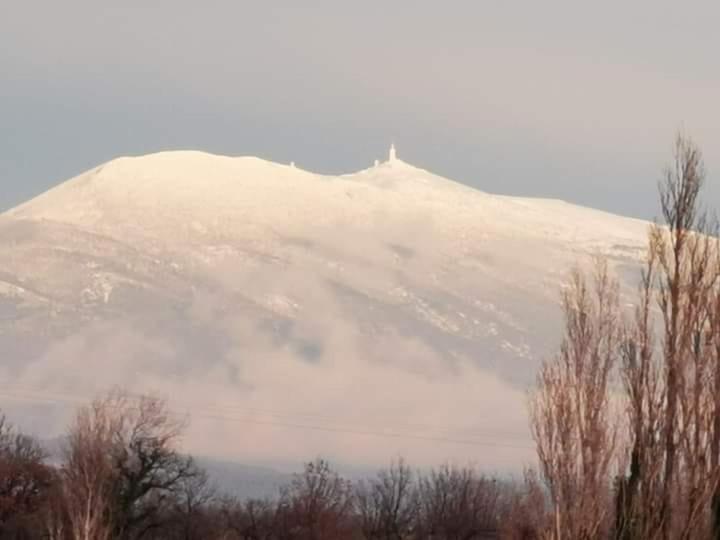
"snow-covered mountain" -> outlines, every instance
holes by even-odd
[[[199,152],[166,152],[147,156],[117,159],[91,170],[0,216],[0,395],[2,406],[40,431],[62,424],[73,405],[114,384],[166,394],[176,410],[191,414],[187,446],[196,453],[263,464],[290,463],[320,454],[355,465],[384,462],[400,453],[419,463],[470,459],[495,466],[515,466],[531,456],[525,416],[525,388],[532,379],[539,358],[557,346],[560,328],[557,295],[570,266],[596,253],[605,254],[630,285],[644,248],[647,223],[556,201],[491,195],[421,170],[396,158],[356,173],[329,177],[254,158],[217,156]]]

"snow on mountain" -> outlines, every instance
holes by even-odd
[[[351,464],[381,463],[400,453],[420,463],[470,459],[502,467],[515,467],[530,458],[524,393],[540,358],[556,347],[559,337],[558,292],[570,266],[601,252],[630,285],[644,248],[647,223],[553,200],[506,197],[484,193],[395,159],[356,173],[331,177],[249,157],[233,158],[197,152],[165,152],[141,157],[117,159],[89,171],[0,216],[0,348],[4,353],[0,384],[4,407],[22,416],[38,430],[60,425],[74,404],[113,384],[166,394],[177,411],[189,411],[192,423],[186,444],[197,453],[263,464],[300,460],[322,454]]]

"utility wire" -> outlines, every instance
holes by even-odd
[[[249,416],[241,417],[213,412],[213,408],[222,412],[223,407],[204,406],[194,403],[191,412],[184,413],[176,409],[169,409],[174,415],[230,422],[333,433],[340,433],[361,436],[427,441],[461,445],[515,449],[532,449],[532,446],[525,444],[488,441],[475,438],[458,438],[432,434],[408,433],[393,429],[380,431],[376,429],[359,429],[345,426],[319,425],[315,423],[307,423],[300,421],[292,421],[292,415],[279,415],[262,409],[250,408],[243,409],[252,414],[257,413],[276,418],[269,420],[260,420]],[[90,398],[72,394],[34,390],[30,386],[14,384],[10,386],[10,390],[0,390],[0,396],[7,398],[36,403],[43,402],[67,405],[72,404],[78,405],[87,402]],[[488,438],[498,436],[491,433],[477,433],[472,435]],[[306,416],[312,419],[313,415],[298,414],[299,417]],[[134,397],[140,397],[140,394],[128,394]],[[244,410],[236,407],[234,410],[238,412]],[[290,417],[290,421],[282,419]],[[19,390],[13,391],[13,386]]]

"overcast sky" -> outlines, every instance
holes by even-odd
[[[673,134],[681,126],[703,147],[709,172],[708,200],[720,200],[720,3],[634,0],[517,2],[412,0],[348,2],[325,0],[259,2],[237,1],[128,0],[123,2],[2,0],[0,4],[0,210],[6,209],[74,175],[113,157],[172,149],[199,149],[230,155],[254,155],[320,172],[348,172],[363,168],[384,155],[391,139],[396,142],[401,159],[491,192],[560,198],[642,218],[656,215],[655,187],[664,163],[669,159]]]

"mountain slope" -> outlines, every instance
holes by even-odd
[[[559,329],[557,294],[569,267],[601,252],[630,283],[643,252],[647,223],[555,201],[504,197],[481,192],[395,160],[350,175],[325,176],[252,158],[231,158],[195,152],[167,152],[135,158],[121,158],[97,167],[0,216],[0,272],[0,349],[9,353],[2,377],[6,394],[15,393],[15,408],[38,425],[62,422],[71,404],[112,383],[167,394],[178,411],[191,411],[192,426],[187,443],[198,452],[271,464],[323,454],[359,464],[382,462],[400,452],[421,462],[473,458],[512,467],[529,456],[523,389],[531,381],[538,359],[556,347]],[[47,402],[41,410],[23,405],[40,397]]]

